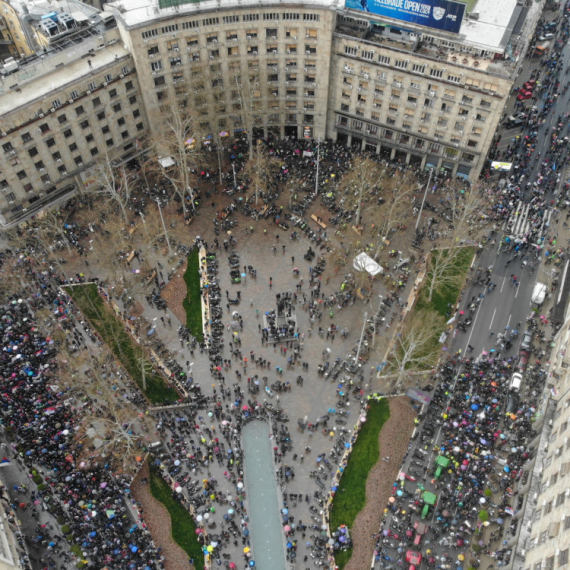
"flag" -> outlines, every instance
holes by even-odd
[[[11,465],[11,463],[9,459],[5,457],[4,456],[0,462],[0,467],[8,465]]]

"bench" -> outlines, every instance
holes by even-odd
[[[323,222],[321,218],[318,217],[314,214],[312,214],[311,217],[316,223],[324,229],[328,228],[327,227],[327,225]]]
[[[127,259],[127,263],[130,263],[134,257],[135,256],[135,252],[134,250],[128,255]]]

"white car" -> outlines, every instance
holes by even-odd
[[[512,376],[509,386],[509,389],[515,392],[519,391],[522,384],[522,381],[523,377],[521,373],[515,372]]]

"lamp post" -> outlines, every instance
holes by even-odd
[[[418,215],[418,216],[415,228],[417,230],[420,220],[421,215],[425,202],[427,194],[428,189],[430,185],[432,176],[433,174],[433,169],[431,169],[430,172],[429,178],[427,183],[426,186],[422,202]]]
[[[377,323],[377,316],[381,306],[381,304],[383,297],[382,295],[378,295],[379,299],[379,304],[378,309],[376,313],[373,317],[374,321],[374,329],[373,340],[373,344],[375,343],[375,339]]]
[[[357,352],[355,359],[355,364],[358,365],[358,361],[361,350],[363,339],[367,321],[367,312],[364,312],[363,317],[363,325],[359,342]]]
[[[238,187],[237,186],[236,179],[235,167],[235,164],[232,161],[232,168],[233,174],[234,188]]]
[[[172,250],[164,220],[160,203],[160,199],[156,198],[156,203],[157,203],[163,227],[164,232],[168,247],[169,252],[169,256],[172,256]]]

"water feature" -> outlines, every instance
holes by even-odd
[[[269,438],[270,430],[268,423],[262,420],[254,420],[247,423],[242,430],[242,444],[244,452],[244,464],[245,482],[248,493],[250,523],[250,536],[253,556],[258,570],[287,570],[288,566],[285,554],[284,538],[281,520],[278,490],[273,459],[272,443]]]

